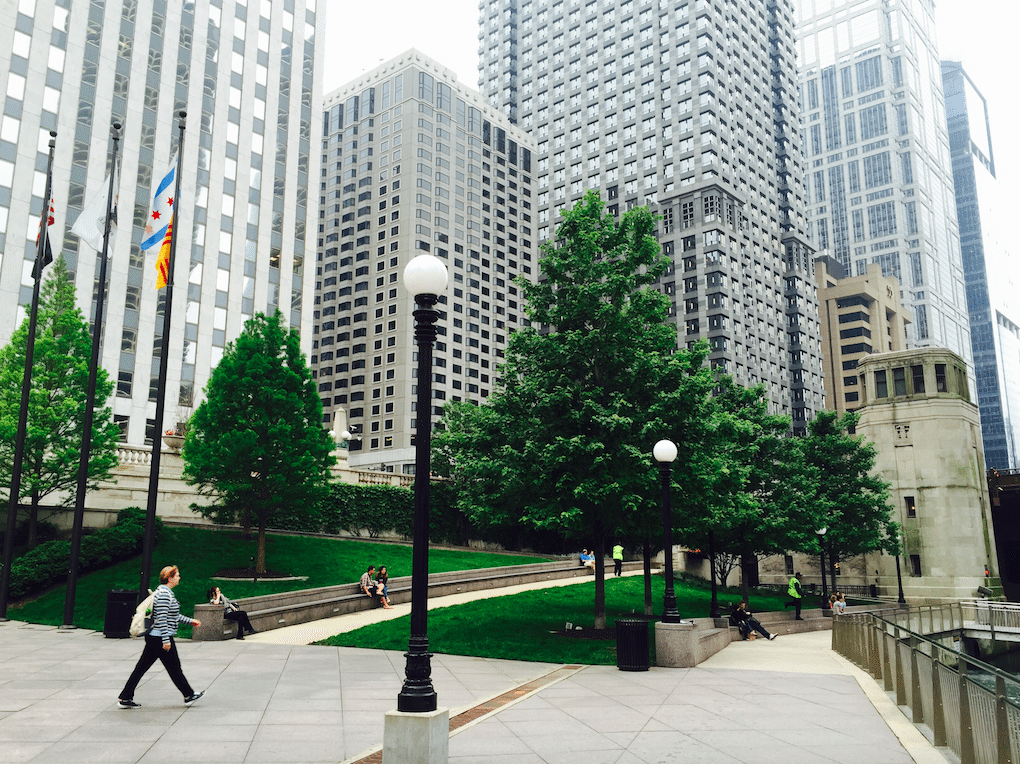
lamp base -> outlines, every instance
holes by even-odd
[[[447,764],[449,757],[449,709],[441,708],[434,711],[421,713],[407,713],[399,711],[386,712],[384,724],[383,764]]]

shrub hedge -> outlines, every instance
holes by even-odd
[[[138,554],[142,550],[145,522],[145,510],[133,506],[118,512],[116,525],[106,528],[93,530],[82,538],[79,554],[79,573],[85,573],[100,569]],[[20,599],[38,592],[66,579],[70,556],[70,542],[66,540],[54,540],[42,544],[13,561],[9,585],[9,598]],[[163,523],[157,517],[155,532],[157,540]]]

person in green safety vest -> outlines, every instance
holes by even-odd
[[[612,552],[612,556],[614,563],[614,574],[618,577],[622,575],[623,549],[622,545],[617,544],[613,546]]]
[[[784,608],[792,605],[796,607],[795,620],[803,620],[801,613],[803,594],[801,583],[802,574],[799,572],[789,579],[788,596],[792,599],[784,603]]]

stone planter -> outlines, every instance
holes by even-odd
[[[178,435],[163,435],[162,438],[164,445],[168,448],[174,451],[180,452],[184,442],[184,436]]]

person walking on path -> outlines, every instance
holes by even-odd
[[[237,604],[225,596],[218,587],[213,587],[209,589],[208,594],[211,604],[217,604],[223,606],[225,619],[236,623],[237,627],[236,639],[243,640],[245,631],[251,634],[259,632],[252,626],[247,613],[239,608]]]
[[[796,609],[795,620],[804,620],[801,616],[803,593],[801,582],[802,574],[798,572],[789,580],[788,592],[788,596],[792,599],[784,604],[784,608],[794,605]]]
[[[614,563],[614,575],[618,577],[622,575],[623,551],[622,545],[617,544],[613,546],[612,555]]]
[[[152,627],[144,637],[145,647],[133,671],[119,696],[119,707],[129,709],[137,708],[141,705],[133,700],[135,690],[142,677],[157,660],[161,661],[174,684],[184,697],[185,704],[190,705],[204,695],[204,691],[196,693],[183,674],[174,638],[180,623],[188,623],[194,626],[201,626],[200,621],[180,614],[180,604],[171,591],[182,580],[177,566],[166,566],[160,572],[160,584],[155,591],[152,604]]]
[[[774,640],[776,635],[768,632],[757,619],[752,616],[746,609],[746,602],[742,601],[732,608],[730,615],[730,620],[732,624],[736,626],[745,640],[754,636],[749,633],[753,630],[757,632],[769,640]]]

